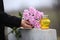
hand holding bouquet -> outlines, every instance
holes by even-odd
[[[24,10],[23,15],[23,20],[28,20],[33,27],[36,28],[40,28],[40,23],[39,22],[44,14],[44,13],[39,11],[32,7],[31,7],[28,9]]]

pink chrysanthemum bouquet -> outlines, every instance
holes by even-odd
[[[23,18],[24,20],[28,20],[29,21],[31,25],[33,25],[34,28],[40,28],[40,23],[39,22],[44,14],[44,13],[39,11],[32,7],[31,7],[28,9],[24,10],[23,14]]]

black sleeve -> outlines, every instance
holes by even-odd
[[[0,24],[2,24],[6,26],[8,26],[12,28],[15,27],[19,27],[21,23],[21,18],[18,18],[14,16],[11,16],[5,13],[4,10],[3,0],[0,0]]]
[[[4,26],[8,26],[12,28],[15,27],[19,27],[21,24],[21,18],[18,18],[14,16],[11,16],[7,14],[4,12],[0,12],[0,23],[6,25]]]

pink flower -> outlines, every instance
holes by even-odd
[[[34,26],[34,28],[40,28],[40,25],[37,21]]]
[[[32,25],[36,24],[34,22],[35,20],[33,16],[29,16],[29,21]]]
[[[28,20],[29,18],[29,11],[28,10],[24,10],[23,15],[24,20]]]
[[[33,28],[40,28],[40,25],[38,21],[32,18],[32,19],[29,20],[30,24],[31,24],[35,27]]]
[[[44,13],[43,12],[39,12],[41,13],[41,17],[43,17]]]
[[[35,12],[36,14],[36,9],[32,7],[30,7],[29,10],[30,15],[34,15]]]
[[[40,20],[42,17],[43,16],[41,12],[37,10],[36,9],[36,13],[34,15],[34,19]]]
[[[31,24],[35,27],[33,28],[40,28],[40,23],[39,22],[42,17],[44,14],[44,13],[39,11],[32,7],[31,6],[28,10],[24,10],[23,15],[24,20],[29,20],[30,24]]]
[[[43,12],[37,11],[37,15],[36,13],[37,17],[37,19],[40,20],[44,14]]]

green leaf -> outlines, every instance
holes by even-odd
[[[17,40],[21,37],[21,33],[17,30],[15,31],[15,35],[17,39]]]
[[[12,31],[7,34],[9,35],[11,33],[15,32],[12,30]]]
[[[7,34],[13,33],[18,29],[15,27],[13,27],[13,30]]]
[[[23,13],[19,12],[19,15],[22,19],[22,14]]]

